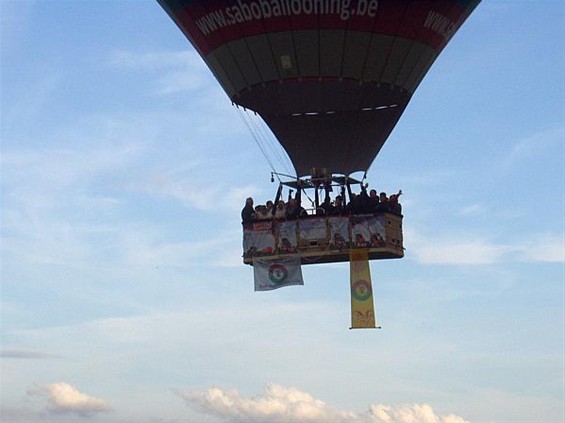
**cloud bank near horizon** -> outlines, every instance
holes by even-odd
[[[87,417],[102,412],[107,412],[112,410],[105,400],[94,397],[81,392],[76,387],[64,382],[48,384],[37,386],[27,391],[28,396],[38,396],[46,399],[48,411],[56,413],[69,413],[76,414]]]
[[[178,392],[191,408],[231,423],[255,422],[268,423],[310,423],[328,421],[339,423],[470,423],[463,418],[454,414],[443,416],[437,415],[429,404],[407,404],[391,406],[380,404],[371,404],[366,412],[357,412],[338,409],[329,405],[310,394],[294,387],[286,387],[272,383],[267,385],[263,395],[250,398],[244,397],[235,389],[225,389],[213,387],[203,392],[193,391]]]

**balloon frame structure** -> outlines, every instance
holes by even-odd
[[[268,125],[291,159],[298,177],[310,175],[313,168],[325,169],[325,173],[347,175],[368,169],[392,131],[418,86],[441,51],[481,0],[161,0],[157,0],[199,53],[233,103],[256,112]]]

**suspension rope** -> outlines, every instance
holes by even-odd
[[[293,167],[286,153],[280,144],[266,124],[260,117],[255,114],[255,116],[251,116],[251,122],[255,123],[255,127],[259,135],[260,139],[264,140],[265,145],[267,146],[274,157],[285,173],[293,173]]]
[[[266,127],[266,124],[258,117],[252,116],[250,111],[243,109],[236,105],[237,110],[240,117],[247,127],[253,138],[271,169],[272,172],[277,175],[277,180],[281,181],[275,165],[278,165],[288,172],[290,162],[289,158],[285,159],[284,151],[278,142]],[[293,173],[291,170],[287,173]]]
[[[275,167],[269,158],[261,141],[246,118],[245,112],[243,112],[236,104],[236,108],[240,117],[247,127],[256,143],[270,167],[272,171],[276,173]]]

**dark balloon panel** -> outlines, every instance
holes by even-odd
[[[412,95],[439,53],[476,6],[479,1],[330,0],[158,0],[204,59],[232,101],[260,114],[288,153],[294,165],[298,176],[307,175],[313,167],[326,168],[329,172],[347,174],[368,169],[400,117]]]

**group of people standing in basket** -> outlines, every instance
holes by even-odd
[[[366,188],[363,184],[359,193],[353,193],[349,185],[347,185],[350,201],[345,204],[343,190],[341,195],[337,195],[333,201],[330,196],[330,189],[326,187],[326,193],[324,201],[315,207],[310,214],[301,206],[301,190],[300,185],[294,198],[290,193],[286,204],[280,197],[281,191],[280,187],[274,202],[270,200],[263,205],[254,205],[253,198],[248,197],[241,213],[242,223],[245,226],[257,221],[268,220],[290,220],[302,217],[327,215],[328,216],[341,216],[355,214],[365,214],[387,212],[402,215],[402,207],[398,200],[403,191],[401,191],[388,197],[384,191],[377,195],[377,190],[371,189],[368,194]]]

